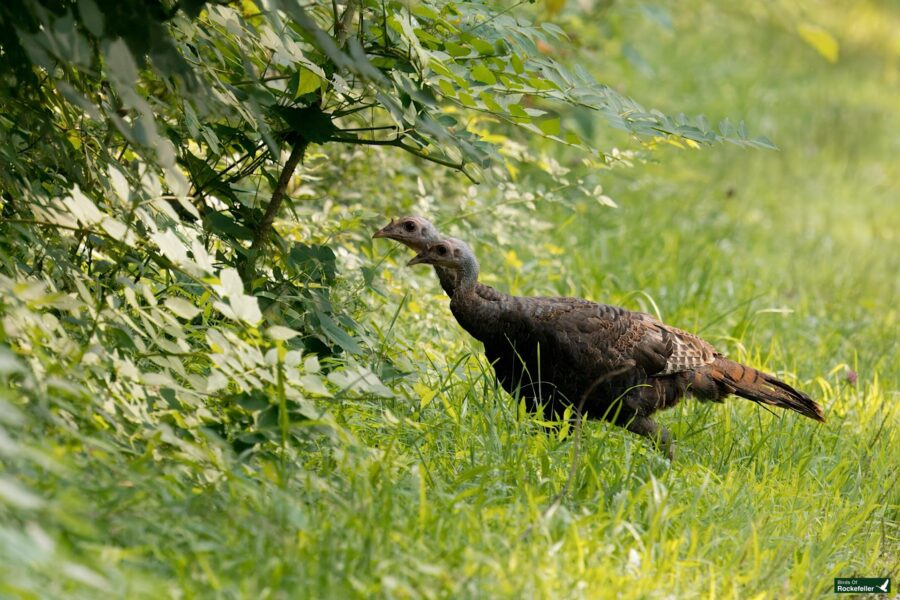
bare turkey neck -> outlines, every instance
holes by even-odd
[[[447,294],[448,296],[452,296],[456,288],[457,275],[456,272],[446,267],[435,265],[434,268],[436,272],[442,288]]]
[[[479,268],[477,260],[472,256],[466,256],[460,265],[459,272],[459,279],[457,283],[459,288],[465,288],[469,289],[474,287],[478,280]]]

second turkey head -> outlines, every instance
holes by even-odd
[[[431,244],[407,263],[408,265],[425,264],[432,264],[438,269],[444,269],[454,273],[454,285],[455,289],[451,296],[455,297],[456,290],[469,289],[477,283],[479,271],[478,261],[470,247],[460,240],[453,238],[445,238]]]
[[[397,241],[418,252],[422,252],[431,244],[440,240],[440,235],[434,225],[424,218],[416,216],[405,216],[396,220],[392,219],[390,223],[374,233],[373,238],[387,238]]]
[[[453,238],[445,238],[430,244],[407,263],[409,266],[419,264],[429,264],[463,273],[474,271],[477,275],[478,265],[473,252],[469,246],[460,240]]]

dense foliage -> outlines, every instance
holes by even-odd
[[[649,569],[678,591],[676,558],[700,545],[708,558],[735,541],[690,525],[685,506],[668,503],[690,497],[711,516],[746,501],[730,461],[759,474],[772,454],[794,453],[774,477],[789,487],[812,472],[831,493],[847,497],[827,514],[809,546],[760,548],[759,534],[787,535],[785,520],[735,525],[752,543],[728,554],[773,568],[770,584],[760,573],[729,584],[731,594],[786,586],[798,592],[850,567],[888,569],[889,548],[897,549],[898,493],[872,486],[896,476],[896,450],[859,456],[859,465],[836,453],[841,428],[870,432],[845,451],[896,446],[897,410],[882,407],[897,383],[897,359],[873,360],[890,352],[881,321],[861,325],[868,346],[855,339],[850,347],[870,368],[859,388],[839,383],[852,352],[835,359],[809,354],[802,369],[837,411],[839,424],[821,435],[792,420],[741,432],[742,442],[712,454],[712,463],[676,474],[639,443],[601,426],[587,430],[578,477],[570,476],[573,452],[567,425],[554,438],[494,388],[486,366],[455,331],[430,279],[380,268],[387,249],[370,243],[371,231],[399,212],[419,212],[496,252],[486,276],[517,291],[600,295],[594,255],[614,261],[627,246],[640,265],[606,281],[616,301],[659,312],[695,305],[680,325],[732,326],[724,345],[761,363],[764,358],[741,345],[756,315],[752,285],[713,299],[710,284],[725,266],[697,258],[716,245],[734,262],[725,238],[741,239],[722,199],[695,210],[707,238],[665,209],[643,216],[634,197],[628,235],[618,236],[605,211],[618,198],[689,176],[684,165],[657,181],[648,162],[677,160],[659,150],[727,143],[708,152],[737,162],[771,143],[724,119],[717,125],[679,114],[695,101],[675,75],[661,78],[686,99],[683,107],[647,84],[639,95],[666,104],[673,114],[647,109],[620,91],[635,73],[671,68],[665,55],[646,60],[636,48],[639,39],[663,38],[678,27],[666,8],[615,9],[470,2],[316,1],[17,0],[0,5],[0,379],[0,592],[21,597],[134,596],[218,591],[227,596],[593,595],[584,588],[612,564],[632,579]],[[837,60],[834,38],[824,29],[769,3],[762,16],[787,20],[792,39],[810,49],[809,59]],[[710,411],[678,433],[712,448]],[[638,278],[666,255],[682,277]],[[847,278],[847,287],[870,290],[874,309],[892,289]],[[754,420],[743,406],[723,417],[731,430]],[[703,495],[709,485],[732,489],[729,499]],[[835,323],[806,307],[819,332]],[[603,84],[594,72],[598,55],[607,59]],[[809,446],[789,447],[791,437],[810,435]],[[772,350],[773,369],[784,366],[786,353]],[[705,107],[722,116],[754,110]],[[667,289],[658,300],[630,291]],[[571,492],[571,502],[551,503],[560,490]],[[851,514],[861,524],[840,530]],[[639,164],[645,179],[626,172]]]

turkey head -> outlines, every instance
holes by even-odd
[[[386,238],[394,240],[403,244],[417,252],[421,252],[426,249],[428,245],[439,240],[441,236],[434,225],[424,218],[417,216],[405,216],[396,220],[392,219],[390,223],[374,233],[373,238]]]
[[[419,264],[428,264],[456,271],[462,271],[465,263],[474,259],[474,254],[465,244],[458,240],[445,239],[429,244],[407,263],[408,266]]]

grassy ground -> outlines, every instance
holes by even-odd
[[[704,151],[666,150],[658,163],[612,173],[604,187],[622,208],[538,206],[537,217],[554,225],[548,231],[521,234],[511,248],[516,258],[475,244],[490,282],[520,294],[571,294],[657,313],[673,325],[699,332],[732,357],[779,374],[823,402],[828,420],[823,426],[793,414],[771,414],[740,398],[715,407],[688,401],[660,417],[680,441],[678,458],[670,464],[641,440],[605,423],[586,423],[576,459],[573,430],[550,436],[495,386],[476,345],[454,324],[433,274],[390,261],[377,274],[388,295],[364,299],[375,306],[363,319],[383,332],[383,349],[396,366],[419,378],[412,393],[385,400],[333,403],[334,422],[304,424],[322,435],[309,437],[290,460],[239,460],[216,447],[208,481],[198,481],[196,448],[164,432],[134,452],[94,445],[83,451],[48,443],[48,451],[80,468],[42,475],[39,469],[25,474],[54,488],[43,521],[62,523],[98,560],[107,587],[128,597],[427,598],[801,598],[827,596],[835,576],[900,576],[900,393],[900,354],[898,350],[900,146],[898,13],[861,2],[847,14],[836,1],[814,15],[783,14],[773,2],[753,16],[714,9],[672,11],[673,29],[626,10],[609,18],[625,30],[653,73],[610,58],[600,75],[650,104],[673,111],[686,106],[714,117],[740,115],[780,146],[778,153],[719,147]],[[0,595],[23,597],[97,597],[97,574],[40,557],[52,555],[53,543],[33,521],[0,530],[7,580],[0,582]],[[841,59],[831,65],[798,36],[795,23],[814,17],[841,41]],[[26,505],[32,501],[0,477],[0,495]]]
[[[738,398],[722,407],[686,403],[662,417],[681,442],[679,458],[670,466],[629,435],[602,424],[587,424],[575,479],[566,487],[573,444],[547,437],[519,419],[507,398],[496,396],[478,372],[447,369],[463,356],[453,350],[423,377],[424,389],[441,390],[422,411],[390,407],[403,416],[379,443],[400,465],[396,475],[367,485],[348,529],[347,553],[379,547],[374,559],[389,576],[367,591],[483,597],[815,597],[829,594],[834,576],[898,574],[900,551],[900,441],[898,321],[900,290],[898,137],[898,56],[878,18],[897,24],[897,14],[868,5],[845,17],[825,11],[821,17],[843,43],[841,60],[831,65],[792,30],[788,15],[768,14],[756,21],[712,10],[676,18],[674,32],[638,47],[651,65],[679,65],[679,69],[645,76],[622,70],[625,90],[672,111],[685,104],[713,115],[738,112],[776,141],[779,152],[748,152],[737,149],[668,152],[657,166],[643,167],[611,180],[606,190],[622,205],[616,212],[587,206],[575,214],[547,209],[555,228],[516,248],[525,265],[515,270],[482,248],[484,268],[495,273],[497,285],[521,293],[573,294],[659,313],[666,321],[701,333],[735,358],[777,372],[817,397],[825,406],[829,422],[822,426],[793,415],[769,414]],[[410,340],[410,349],[433,347],[440,324]],[[437,295],[417,303],[449,320],[444,301]],[[542,243],[565,247],[560,274]],[[658,30],[631,22],[634,39],[650,39]],[[562,489],[568,491],[557,511],[543,513]],[[876,40],[858,35],[864,22]]]

